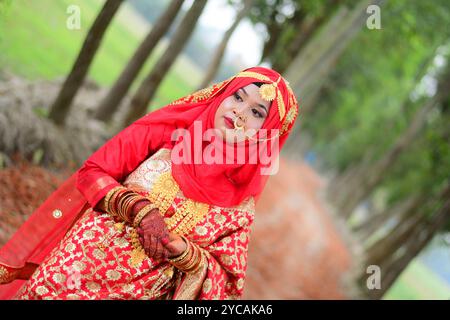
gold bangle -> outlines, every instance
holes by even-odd
[[[118,214],[115,209],[114,206],[117,197],[121,194],[126,191],[126,188],[124,187],[117,190],[114,193],[111,198],[108,204],[107,211],[108,212],[115,216],[118,216]]]
[[[129,218],[127,216],[123,209],[124,209],[124,205],[130,198],[134,194],[129,190],[127,190],[120,195],[120,199],[118,200],[117,209],[116,207],[118,215],[125,221],[130,222],[131,222]]]
[[[128,220],[132,220],[131,210],[134,204],[136,203],[140,200],[140,196],[136,194],[133,194],[125,199],[123,202],[121,209],[123,214]]]
[[[140,223],[147,214],[154,209],[158,208],[155,204],[151,203],[142,208],[136,215],[133,221],[133,225],[134,227],[138,227]]]
[[[104,199],[104,205],[105,209],[108,209],[109,207],[109,203],[111,199],[112,196],[118,191],[124,188],[123,186],[115,186],[117,187],[114,187],[110,190],[109,190]]]
[[[128,208],[126,209],[129,210],[130,210],[130,217],[133,218],[133,216],[131,214],[133,213],[133,209],[135,205],[141,201],[145,201],[151,203],[147,198],[142,196],[143,195],[137,194],[136,195],[130,203]]]
[[[196,265],[198,261],[199,257],[199,250],[193,246],[191,247],[193,252],[191,259],[188,261],[182,266],[181,267],[182,271],[187,272],[191,271]]]
[[[198,248],[198,256],[195,262],[192,267],[187,270],[186,271],[186,272],[193,273],[197,271],[200,267],[202,263],[203,259],[203,254],[201,250],[201,249]]]
[[[183,272],[190,273],[196,272],[200,267],[202,263],[204,257],[202,252],[200,248],[189,241],[189,248],[185,251],[188,251],[187,255],[180,256],[174,259],[169,259],[169,263],[170,262],[178,269]],[[186,239],[183,240],[187,241]]]

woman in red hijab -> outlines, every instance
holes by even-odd
[[[275,71],[260,66],[244,70],[227,80],[180,99],[165,107],[144,116],[116,135],[98,150],[41,205],[0,251],[0,298],[31,299],[223,299],[238,298],[242,295],[247,263],[247,252],[250,228],[254,218],[255,204],[268,178],[276,169],[278,155],[292,128],[298,113],[297,101],[287,82]]]

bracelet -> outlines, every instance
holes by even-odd
[[[116,202],[117,204],[117,199],[120,199],[120,195],[127,191],[126,188],[122,188],[116,191],[112,196],[110,201],[109,202],[108,206],[107,211],[111,213],[112,215],[117,216],[119,215],[116,209],[117,207]]]
[[[186,261],[186,263],[180,265],[179,267],[182,271],[187,272],[191,271],[197,265],[199,261],[200,255],[200,251],[195,247],[191,244],[192,256],[189,260]]]
[[[200,267],[203,260],[203,256],[202,251],[199,247],[192,243],[191,242],[192,249],[194,253],[192,258],[185,264],[181,266],[180,267],[182,271],[191,273],[197,271]]]
[[[191,242],[187,240],[183,235],[182,238],[185,242],[187,246],[186,250],[179,256],[174,258],[168,259],[170,263],[180,270],[180,271],[185,272],[191,273],[195,272],[199,269],[202,264],[204,260],[204,256],[200,248]]]
[[[154,209],[156,209],[158,208],[155,204],[151,203],[141,209],[136,215],[133,221],[133,225],[134,227],[138,227],[140,223],[147,214]]]
[[[131,218],[129,214],[134,204],[141,200],[147,199],[146,198],[123,186],[117,186],[110,190],[104,198],[105,210],[113,216],[117,216],[123,220],[123,221],[130,222]]]
[[[142,198],[140,195],[136,195],[134,196],[129,198],[129,199],[125,204],[124,202],[123,211],[124,211],[126,216],[129,217],[130,220],[133,220],[133,208],[136,203],[142,200]]]
[[[126,188],[122,186],[115,186],[117,187],[113,187],[106,195],[104,199],[104,206],[107,211],[109,208],[111,198],[114,194],[120,190],[122,190]]]
[[[195,264],[188,270],[185,272],[195,273],[201,266],[204,260],[204,256],[203,252],[199,249],[198,248],[199,256],[199,257]]]
[[[131,222],[129,216],[128,212],[125,210],[127,205],[131,199],[132,201],[135,196],[136,196],[134,192],[127,190],[122,194],[118,201],[117,207],[116,208],[119,215],[124,221]]]

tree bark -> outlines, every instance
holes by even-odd
[[[181,8],[184,0],[172,0],[172,1],[163,14],[157,20],[151,30],[135,52],[133,56],[105,97],[99,105],[95,115],[95,118],[106,122],[110,120],[128,91],[139,72],[154,49],[160,40],[169,29]]]
[[[362,0],[351,10],[345,6],[341,6],[332,17],[315,36],[311,39],[303,50],[299,52],[286,71],[285,76],[290,82],[292,88],[297,92],[303,92],[302,97],[302,107],[303,113],[308,112],[311,107],[306,102],[313,97],[313,92],[318,92],[321,86],[323,79],[327,77],[332,68],[330,68],[342,54],[344,50],[361,29],[367,16],[365,8],[370,4],[381,4],[383,0],[372,1],[366,0]]]
[[[392,259],[384,266],[381,266],[382,273],[381,290],[375,290],[369,293],[371,297],[377,299],[382,297],[385,292],[389,289],[402,272],[408,265],[421,251],[429,242],[438,231],[450,220],[450,201],[448,197],[444,202],[442,206],[425,225],[421,225],[417,227],[414,233],[406,243],[404,247],[404,253],[398,258],[393,255]]]
[[[444,226],[450,217],[450,184],[447,184],[432,203],[433,207],[437,207],[431,217],[421,211],[423,206],[416,208],[414,214],[410,214],[410,219],[398,228],[394,228],[395,232],[387,242],[390,241],[390,245],[382,259],[371,259],[370,256],[366,259],[365,265],[377,265],[381,270],[381,290],[364,290],[369,297],[376,299],[380,298],[389,288],[401,272],[405,269],[408,264],[432,238],[437,231]],[[358,280],[364,286],[367,279],[367,274],[362,270]]]
[[[400,154],[409,147],[420,133],[425,125],[428,113],[439,103],[448,96],[449,92],[440,90],[426,102],[423,107],[418,110],[415,115],[406,131],[399,137],[392,148],[387,152],[385,156],[378,161],[368,170],[354,179],[346,193],[340,192],[339,199],[333,203],[339,210],[344,218],[348,218],[359,203],[366,198],[372,191],[382,180],[387,172],[397,160]]]
[[[331,202],[336,203],[340,201],[345,194],[347,194],[346,190],[351,190],[358,187],[358,177],[363,175],[370,170],[375,154],[375,149],[370,149],[365,154],[363,160],[358,163],[356,161],[347,165],[348,169],[345,169],[341,174],[337,174],[330,182],[327,189],[328,197]],[[416,72],[415,79],[412,83],[415,84],[419,83],[424,76],[425,76],[428,69],[432,63],[435,57],[435,52],[432,55],[428,56],[420,66]],[[399,109],[404,110],[403,114],[406,116],[406,110],[411,109],[410,101],[408,98]],[[395,127],[398,119],[394,119],[384,126],[385,130],[388,130]]]
[[[269,35],[269,39],[265,42],[263,49],[262,55],[260,60],[260,64],[264,62],[271,54],[276,47],[282,28],[276,21],[276,16],[278,12],[278,11],[274,10],[273,11],[270,18],[270,23],[265,25],[267,25],[267,30]],[[277,8],[281,0],[276,0],[274,4],[273,3],[273,8]]]
[[[132,99],[123,123],[124,126],[127,126],[137,119],[145,114],[148,104],[152,99],[164,77],[168,72],[175,60],[182,50],[189,39],[202,12],[206,4],[206,0],[195,0],[176,30],[166,50],[157,62],[152,70],[141,84]]]
[[[207,87],[213,80],[219,68],[225,52],[228,43],[232,35],[242,20],[249,12],[254,1],[255,0],[244,0],[244,5],[242,9],[238,13],[233,23],[229,29],[225,33],[220,43],[217,48],[205,74],[204,78],[199,88],[200,89]]]
[[[404,244],[411,236],[416,228],[424,223],[426,216],[421,211],[419,206],[414,212],[410,212],[410,216],[402,220],[397,224],[397,228],[393,229],[391,234],[381,239],[375,243],[366,250],[366,260],[369,265],[381,265],[386,259],[388,257]]]
[[[426,200],[427,195],[421,193],[421,194],[410,197],[396,204],[392,207],[387,208],[382,212],[378,214],[372,216],[368,219],[356,227],[353,230],[362,241],[365,241],[370,238],[384,225],[393,218],[398,219],[399,223],[395,224],[397,225],[403,221],[409,213],[413,211],[421,204]]]
[[[369,4],[381,5],[385,0],[378,0],[374,1],[366,0],[362,0],[351,10],[344,5],[340,6],[329,20],[315,33],[313,37],[291,62],[284,75],[296,93],[302,93],[300,98],[303,116],[310,112],[325,82],[337,61],[347,47],[362,28],[367,17],[366,13],[366,9]],[[294,144],[300,134],[299,124],[292,129],[291,138],[287,141],[287,146]]]
[[[331,0],[325,7],[324,11],[320,15],[316,16],[308,15],[304,17],[302,16],[297,22],[296,30],[299,30],[287,46],[286,51],[286,58],[281,61],[274,61],[273,65],[276,70],[281,73],[285,72],[294,59],[306,45],[310,39],[314,37],[315,34],[320,28],[336,10],[340,3],[336,0]]]
[[[53,122],[59,126],[63,126],[70,109],[73,100],[76,94],[83,82],[86,76],[90,66],[103,38],[108,27],[123,1],[124,0],[107,0],[104,5],[89,31],[70,73],[66,79],[56,99],[50,109],[49,117]]]
[[[287,58],[281,61],[273,61],[273,65],[274,69],[283,74],[295,57],[296,53],[300,52],[301,48],[304,47],[306,42],[311,38],[314,33],[320,26],[322,21],[321,16],[320,18],[316,17],[307,16],[301,23],[298,27],[298,31],[297,35],[287,47],[286,52]]]

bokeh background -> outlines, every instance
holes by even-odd
[[[289,81],[300,101],[300,116],[282,155],[279,173],[271,177],[258,206],[249,249],[249,262],[244,299],[450,299],[450,64],[450,2],[446,0],[316,0],[105,0],[0,0],[0,245],[4,244],[33,211],[94,151],[133,120],[195,90],[224,79],[247,67],[258,65],[273,67]]]

